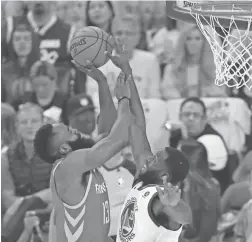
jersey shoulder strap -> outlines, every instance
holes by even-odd
[[[60,196],[57,190],[57,187],[55,177],[55,172],[58,167],[64,159],[63,157],[62,159],[60,159],[53,169],[52,171],[52,175],[55,191],[58,197],[66,208],[72,209],[76,209],[82,206],[85,202],[89,193],[93,177],[93,173],[91,170],[89,177],[88,182],[85,193],[82,200],[77,204],[75,205],[69,205],[63,201],[63,200]]]

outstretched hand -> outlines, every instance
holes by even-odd
[[[129,81],[130,77],[129,76],[126,80],[125,75],[123,72],[120,72],[120,73],[117,78],[117,81],[115,89],[115,95],[117,99],[118,100],[119,100],[123,97],[126,97],[130,99],[131,98],[131,94],[129,85]]]
[[[162,187],[156,186],[156,187],[158,194],[160,200],[163,205],[168,206],[175,206],[179,203],[181,196],[181,190],[178,186],[174,186],[170,183],[167,182],[167,176],[165,176],[162,178],[163,180],[164,189],[160,188]]]
[[[121,40],[117,39],[115,42],[116,47],[117,51],[116,55],[113,55],[106,51],[105,53],[110,60],[128,76],[131,75],[131,68],[129,64],[129,60],[127,56],[127,55],[123,54],[126,52],[126,48],[124,44],[123,44]]]
[[[70,61],[75,65],[75,67],[89,76],[98,82],[106,80],[106,78],[102,72],[97,68],[95,67],[93,63],[90,62],[92,61],[87,61],[87,65],[84,67],[79,64],[74,60]]]

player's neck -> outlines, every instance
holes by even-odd
[[[42,15],[34,15],[32,12],[32,17],[35,23],[40,27],[41,27],[47,24],[50,20],[53,15],[53,14],[50,10],[49,12]]]

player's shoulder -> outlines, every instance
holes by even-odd
[[[132,189],[134,190],[138,190],[142,195],[141,197],[146,198],[147,198],[147,197],[151,199],[151,198],[157,194],[156,186],[157,185],[153,184],[144,185],[142,181],[141,180],[137,180],[135,181],[134,181]]]
[[[68,153],[61,162],[60,167],[62,172],[64,173],[68,173],[79,168],[78,164],[82,164],[83,166],[84,161],[87,157],[89,152],[89,149],[80,149]]]

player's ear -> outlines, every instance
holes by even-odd
[[[59,149],[60,156],[61,155],[65,155],[72,151],[72,150],[71,146],[67,143],[65,143],[61,145]]]

